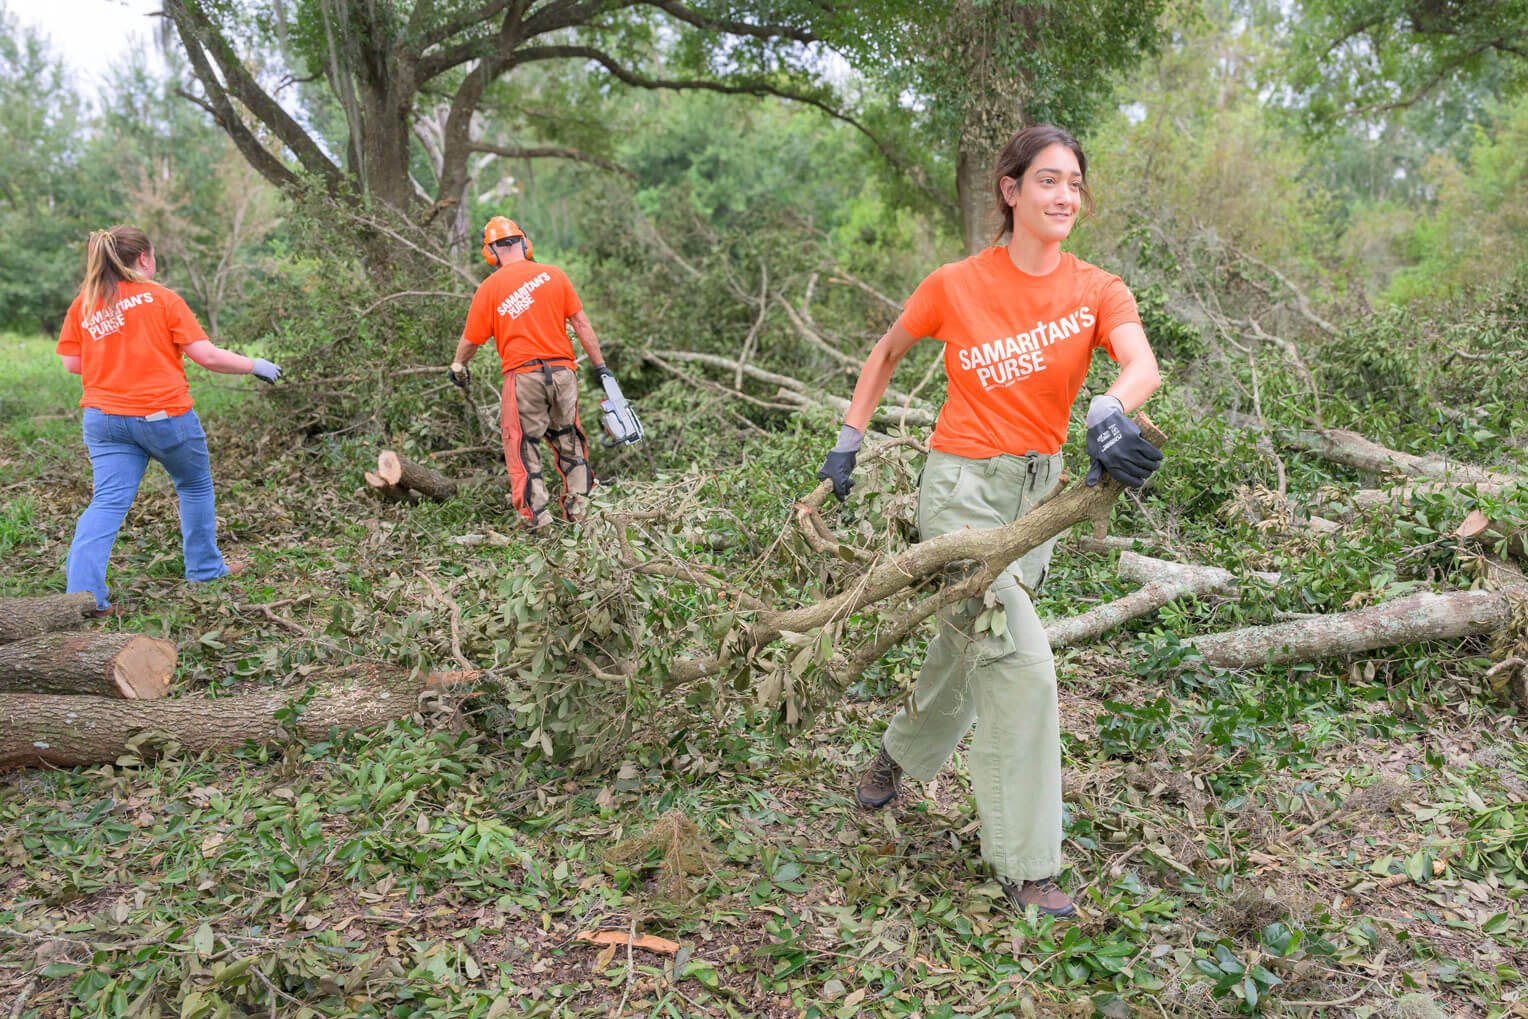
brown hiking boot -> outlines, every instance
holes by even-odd
[[[860,780],[855,794],[860,807],[877,810],[899,796],[902,769],[886,752],[882,747]]]
[[[1023,910],[1033,905],[1040,914],[1060,918],[1072,917],[1077,912],[1071,899],[1059,886],[1053,878],[1049,877],[1034,881],[1015,882],[999,876],[998,881],[1008,900]]]

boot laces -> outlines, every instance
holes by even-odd
[[[870,770],[870,775],[873,780],[878,783],[890,784],[896,780],[900,771],[900,767],[882,748],[872,763]]]

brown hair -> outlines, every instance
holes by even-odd
[[[1094,207],[1092,195],[1087,185],[1087,159],[1080,145],[1069,131],[1057,126],[1042,124],[1023,128],[1011,138],[998,157],[994,171],[993,186],[1001,222],[993,242],[999,242],[1013,228],[1013,210],[1003,196],[1002,179],[1010,176],[1022,185],[1022,176],[1040,152],[1053,145],[1060,144],[1071,150],[1077,159],[1082,176],[1082,205],[1084,213],[1091,213]]]
[[[82,310],[87,315],[93,312],[99,302],[108,310],[115,309],[117,298],[117,285],[121,282],[144,282],[147,278],[136,267],[139,257],[153,249],[149,239],[142,229],[127,225],[117,225],[107,229],[92,232],[87,241],[85,275],[81,286]]]

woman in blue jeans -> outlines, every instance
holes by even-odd
[[[66,566],[67,590],[94,592],[100,613],[111,610],[106,581],[107,565],[118,530],[132,504],[150,459],[164,465],[178,493],[186,578],[195,581],[212,581],[230,572],[217,548],[214,497],[205,435],[192,404],[182,358],[187,357],[208,370],[228,374],[250,374],[270,384],[281,375],[279,367],[262,358],[251,359],[216,347],[208,338],[182,297],[153,281],[156,269],[154,251],[146,234],[133,226],[119,225],[89,235],[84,282],[66,317],[56,349],[66,370],[82,376],[83,433],[94,475],[94,497],[77,523]]]

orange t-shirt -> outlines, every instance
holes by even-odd
[[[526,362],[537,359],[574,362],[574,354],[566,329],[566,320],[583,309],[569,278],[558,267],[520,260],[499,268],[478,287],[471,304],[462,337],[478,345],[495,338],[504,375],[526,369]]]
[[[183,298],[170,289],[152,282],[119,282],[116,307],[109,311],[99,303],[91,314],[85,314],[78,294],[67,312],[55,352],[61,355],[80,357],[83,392],[80,405],[119,415],[144,416],[162,411],[177,416],[193,407],[182,359],[182,347],[208,338]]]
[[[899,322],[915,337],[933,337],[944,343],[948,393],[931,438],[931,448],[969,458],[987,458],[1001,454],[1057,453],[1065,440],[1070,409],[1090,365],[1093,349],[1101,346],[1115,358],[1108,336],[1121,324],[1140,322],[1133,295],[1119,278],[1063,252],[1057,268],[1045,276],[1032,276],[1015,267],[1005,247],[994,246],[959,262],[946,264],[929,275],[909,298]]]

